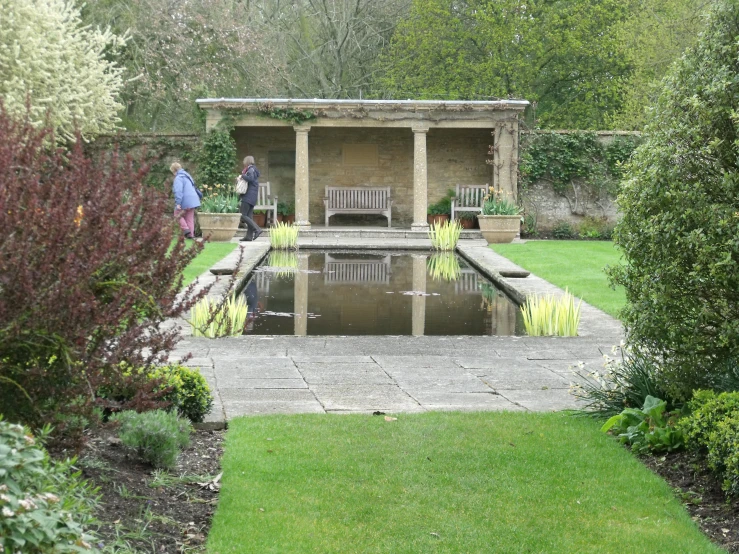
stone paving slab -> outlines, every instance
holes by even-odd
[[[215,427],[236,416],[287,413],[396,413],[432,410],[518,410],[546,411],[575,408],[580,405],[568,391],[570,383],[576,381],[571,369],[582,361],[587,369],[602,369],[603,358],[624,336],[620,322],[584,302],[579,337],[534,337],[338,336],[316,337],[276,336],[272,337],[246,336],[212,340],[188,335],[181,320],[184,337],[171,357],[173,361],[192,353],[192,358],[184,363],[191,367],[200,367],[215,394],[215,406],[204,425]],[[479,240],[460,241],[459,251],[480,271],[517,299],[535,293],[563,294],[560,289],[533,274],[523,278],[501,277],[500,272],[521,270],[519,266],[498,255]],[[428,239],[417,235],[400,234],[371,239],[370,232],[347,238],[320,233],[299,239],[303,248],[324,247],[394,249],[429,249]],[[267,253],[270,246],[263,237],[253,242],[239,244],[245,256],[237,271],[245,277]],[[216,278],[208,272],[203,281]],[[227,260],[219,264],[225,267],[234,260]]]
[[[424,411],[422,407],[406,392],[400,387],[396,385],[317,385],[311,389],[326,410],[359,411],[414,412]]]

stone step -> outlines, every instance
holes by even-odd
[[[427,231],[419,231],[408,229],[398,228],[362,227],[364,228],[352,227],[313,227],[308,230],[303,230],[299,233],[301,238],[372,238],[379,239],[388,238],[394,238],[398,239],[405,238],[424,239],[428,237]],[[460,239],[482,239],[482,235],[479,229],[461,230]],[[236,236],[240,238],[244,236],[247,230],[243,229],[238,229]],[[268,236],[269,228],[264,229],[264,236]]]

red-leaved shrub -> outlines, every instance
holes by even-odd
[[[186,248],[172,217],[167,194],[142,185],[147,169],[135,169],[130,160],[122,160],[114,153],[106,167],[98,167],[85,157],[79,142],[69,151],[51,148],[50,131],[34,129],[27,121],[13,121],[0,106],[0,337],[0,411],[9,419],[35,425],[51,422],[59,433],[73,433],[89,421],[100,401],[98,391],[118,389],[126,379],[140,378],[142,395],[153,388],[145,373],[128,378],[121,368],[128,366],[148,368],[162,362],[178,340],[176,329],[163,323],[189,309],[194,299],[191,288],[179,297],[183,270],[201,248]]]

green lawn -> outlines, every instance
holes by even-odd
[[[527,552],[566,553],[591,552],[709,553],[722,552],[699,531],[664,481],[655,476],[613,439],[600,432],[596,422],[559,413],[434,413],[397,416],[399,420],[387,422],[383,416],[355,415],[305,415],[238,418],[229,423],[223,462],[223,486],[208,543],[209,554],[244,553],[512,553]]]
[[[192,262],[188,265],[183,273],[183,286],[186,286],[193,282],[196,278],[233,251],[237,247],[237,243],[225,242],[205,242],[204,248]]]
[[[622,286],[613,291],[603,270],[605,266],[614,266],[619,264],[621,256],[612,242],[603,241],[529,241],[521,244],[495,244],[491,246],[495,251],[538,276],[562,288],[568,288],[571,293],[617,318],[618,312],[625,304],[625,293]]]

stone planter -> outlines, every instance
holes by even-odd
[[[239,225],[241,215],[238,213],[209,213],[199,212],[197,215],[198,220],[203,237],[211,241],[229,241],[234,237]]]
[[[510,243],[519,234],[521,217],[520,215],[478,215],[479,226],[484,238],[490,243]]]

